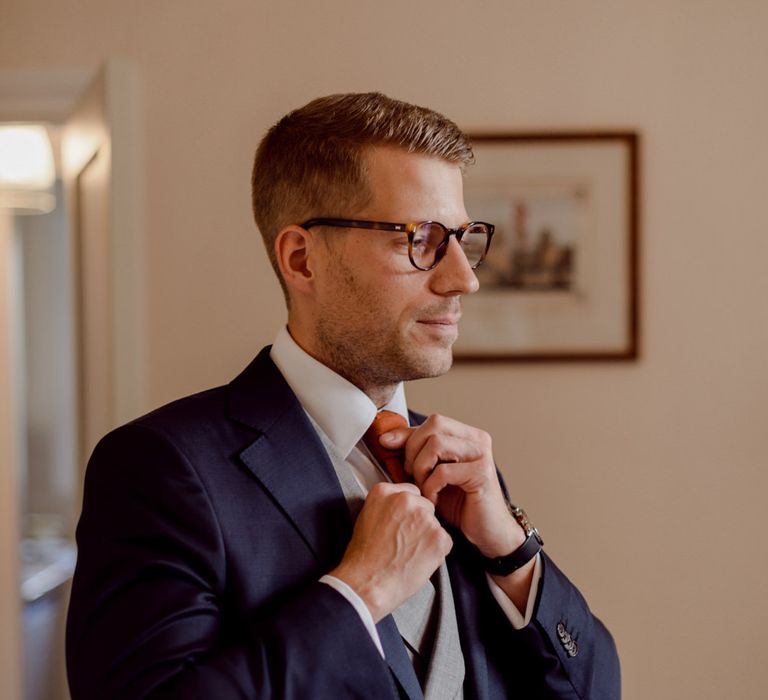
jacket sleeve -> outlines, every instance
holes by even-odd
[[[613,639],[601,622],[592,613],[578,590],[560,571],[548,556],[542,552],[543,569],[532,621],[526,626],[517,630],[506,616],[491,592],[474,548],[461,536],[454,536],[454,552],[450,564],[454,597],[461,623],[462,645],[465,655],[471,658],[470,668],[477,676],[472,683],[488,690],[481,694],[495,698],[524,698],[528,700],[620,700],[620,674],[618,657]]]
[[[572,698],[580,700],[619,700],[621,692],[619,659],[613,638],[600,620],[593,615],[580,592],[558,568],[550,558],[544,555],[542,579],[533,622],[523,632],[522,638],[538,659],[537,665],[541,673],[545,697]]]
[[[227,550],[204,484],[183,454],[166,437],[149,428],[131,424],[112,432],[97,446],[87,468],[82,515],[77,530],[78,557],[67,623],[67,664],[72,700],[116,700],[214,698],[221,700],[256,698],[358,697],[354,688],[365,689],[365,698],[397,698],[392,676],[353,607],[338,592],[310,577],[302,586],[276,592],[272,601],[245,614],[228,608]]]
[[[492,697],[519,697],[528,700],[619,700],[621,696],[620,668],[618,655],[614,640],[604,625],[591,611],[581,593],[545,552],[541,551],[542,569],[532,619],[525,628],[515,629],[490,591],[475,548],[462,535],[454,533],[456,562],[463,562],[463,566],[454,565],[453,574],[459,585],[454,588],[454,596],[467,621],[477,620],[477,629],[467,624],[463,630],[465,653],[476,654],[481,648],[488,662],[486,678],[480,684],[487,683]],[[505,496],[509,499],[506,485],[500,473],[499,478]],[[479,591],[475,599],[470,591]],[[479,667],[481,662],[478,655],[475,662]]]

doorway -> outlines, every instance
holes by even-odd
[[[111,59],[96,70],[0,72],[0,122],[45,122],[57,153],[56,209],[46,215],[21,217],[2,212],[9,245],[2,249],[0,262],[12,284],[6,297],[0,332],[11,340],[14,349],[1,369],[13,380],[0,385],[0,402],[11,409],[8,453],[0,464],[0,490],[16,494],[16,507],[0,513],[0,528],[16,546],[0,548],[0,594],[15,595],[17,624],[0,632],[0,696],[28,700],[63,700],[68,698],[64,668],[64,626],[69,584],[75,561],[74,528],[80,504],[85,458],[100,435],[143,409],[145,343],[144,328],[140,135],[137,75],[130,61]],[[116,350],[115,336],[130,339]]]

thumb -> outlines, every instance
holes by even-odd
[[[404,446],[411,432],[411,428],[399,428],[384,433],[379,437],[380,444],[389,449],[398,449],[403,446]]]

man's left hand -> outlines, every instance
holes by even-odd
[[[466,538],[487,557],[506,556],[525,542],[525,533],[509,511],[501,487],[492,454],[492,441],[489,433],[440,415],[431,415],[421,426],[394,430],[381,436],[382,444],[391,449],[405,448],[405,469],[426,498],[430,500],[443,520],[460,529]],[[535,559],[511,574],[492,577],[524,616],[535,565]]]
[[[492,454],[492,441],[489,433],[440,415],[431,415],[421,426],[394,430],[382,436],[382,445],[395,449],[405,446],[405,468],[421,491],[422,495],[432,502],[443,519],[460,530],[485,556],[493,557],[507,555],[525,542],[524,532],[509,512],[501,488]]]

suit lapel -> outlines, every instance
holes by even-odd
[[[229,411],[232,418],[253,428],[258,434],[254,442],[240,452],[240,459],[267,491],[294,526],[322,565],[334,565],[341,557],[351,534],[351,521],[345,500],[332,465],[321,442],[300,404],[269,356],[269,348],[265,348],[249,366],[230,384]]]
[[[465,666],[465,699],[474,698],[481,700],[487,700],[490,696],[487,661],[484,642],[480,635],[478,620],[483,619],[478,592],[489,586],[484,579],[485,575],[482,571],[476,581],[470,580],[466,573],[476,567],[471,566],[467,570],[462,562],[461,546],[454,545],[454,549],[449,555],[446,560],[452,590]]]
[[[385,654],[386,660],[393,674],[403,691],[410,700],[423,700],[423,693],[399,632],[392,615],[386,615],[376,626]]]

